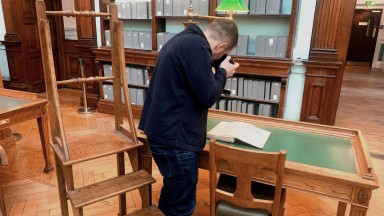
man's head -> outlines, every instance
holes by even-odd
[[[217,19],[208,25],[208,27],[203,31],[210,45],[212,52],[212,60],[218,59],[224,55],[228,55],[231,51],[237,44],[238,38],[238,28],[236,24],[232,20],[226,19]]]

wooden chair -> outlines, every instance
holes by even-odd
[[[144,146],[137,138],[132,113],[127,82],[125,75],[125,61],[123,43],[123,26],[117,17],[117,7],[113,0],[109,6],[110,13],[102,13],[90,11],[46,11],[44,0],[36,0],[36,8],[46,88],[49,105],[49,112],[52,140],[51,146],[54,151],[56,169],[61,208],[61,215],[69,215],[67,197],[70,201],[75,215],[83,215],[83,207],[106,199],[115,196],[119,196],[119,215],[126,215],[126,192],[136,189],[139,189],[143,205],[143,209],[135,213],[135,215],[163,215],[155,206],[150,207],[151,201],[150,185],[156,181],[147,171],[140,169],[139,163],[140,149]],[[54,62],[52,50],[50,27],[47,15],[56,16],[89,16],[93,17],[102,16],[109,16],[111,28],[111,42],[112,64],[114,75],[109,77],[89,77],[60,81],[56,81]],[[73,137],[69,140],[66,139],[57,90],[57,85],[63,84],[91,82],[113,80],[114,88],[115,126],[112,130],[105,129],[89,134]],[[117,172],[116,177],[75,189],[72,167],[75,164],[95,159],[116,154],[117,164]],[[132,166],[133,172],[125,174],[124,153],[127,152]]]
[[[275,216],[282,214],[281,209],[285,196],[282,191],[283,180],[286,156],[286,151],[282,149],[279,153],[265,152],[239,148],[218,143],[213,138],[209,144],[210,172],[210,215],[228,216],[231,215],[240,215],[244,216],[251,215],[270,215]],[[259,188],[253,188],[256,184],[252,183],[252,179],[257,179],[257,175],[271,175],[274,177],[267,183],[274,184],[269,186],[272,190],[272,196],[264,193],[256,194]],[[217,176],[222,173],[230,175],[224,175],[226,179],[221,179],[218,181]],[[261,187],[265,189],[265,185]]]

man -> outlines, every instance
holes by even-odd
[[[191,215],[195,209],[196,201],[196,186],[198,179],[198,152],[204,148],[206,140],[206,129],[208,108],[212,106],[220,97],[226,82],[226,78],[230,77],[235,73],[235,69],[239,67],[238,63],[231,64],[229,55],[220,63],[214,74],[212,70],[212,63],[230,53],[237,43],[238,29],[234,21],[223,19],[216,19],[203,31],[196,25],[192,25],[175,36],[163,46],[158,56],[144,105],[139,125],[139,129],[143,130],[147,136],[153,156],[161,174],[164,178],[158,207],[167,215]]]

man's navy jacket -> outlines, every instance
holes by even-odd
[[[193,151],[199,151],[204,148],[206,140],[206,129],[208,108],[212,106],[220,97],[226,81],[226,72],[224,68],[219,68],[214,75],[212,71],[211,59],[212,55],[210,46],[205,36],[200,28],[195,25],[191,25],[168,41],[162,48],[158,56],[157,61],[150,83],[143,109],[139,125],[139,129],[143,130],[147,136],[149,140],[166,145],[171,145]]]

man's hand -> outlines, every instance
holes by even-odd
[[[227,74],[227,78],[232,77],[235,72],[235,71],[239,66],[239,64],[235,62],[233,63],[235,64],[230,63],[230,61],[231,57],[229,56],[228,55],[220,65],[220,68],[224,68],[226,70]]]

